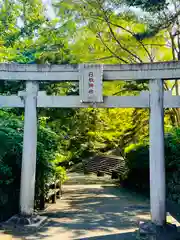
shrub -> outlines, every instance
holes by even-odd
[[[127,177],[123,182],[124,185],[130,188],[133,188],[143,193],[149,193],[149,145],[146,143],[142,144],[135,144],[131,145],[125,149],[126,165],[128,169]],[[165,153],[166,173],[166,177],[167,197],[172,200],[176,202],[180,203],[180,173],[179,175],[180,167],[180,128],[174,128],[167,134],[165,134]]]
[[[0,220],[3,220],[9,217],[18,211],[19,205],[20,180],[21,170],[22,149],[23,139],[23,122],[20,118],[16,116],[3,111],[0,111],[0,173]],[[49,129],[41,126],[39,126],[38,129],[37,157],[36,178],[36,201],[42,192],[44,192],[44,185],[48,180],[54,176],[61,177],[61,174],[65,179],[65,170],[61,168],[57,168],[54,162],[57,153],[59,149],[59,139],[58,135]]]
[[[165,150],[166,168],[166,172],[167,188],[168,198],[176,202],[180,203],[180,173],[179,175],[180,169],[180,129],[178,128],[174,128],[171,132],[171,133],[166,135],[165,140]]]
[[[124,181],[124,185],[129,187],[131,188],[135,188],[140,191],[143,192],[147,192],[149,183],[149,154],[148,145],[146,144],[136,144],[138,145],[133,144],[131,145],[125,149],[126,166],[128,170],[128,171],[126,179]]]
[[[20,179],[21,169],[21,159],[22,149],[23,131],[23,127],[22,122],[10,115],[4,112],[0,112],[0,143],[1,141],[0,148],[0,197],[0,213],[1,211],[0,220],[1,220],[5,217],[7,217],[18,210],[19,192]]]

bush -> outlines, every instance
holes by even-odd
[[[126,179],[122,182],[127,187],[136,189],[142,193],[149,193],[149,145],[146,143],[142,144],[134,144],[125,149],[126,165],[128,170]],[[165,153],[166,173],[166,177],[167,197],[172,200],[176,202],[180,203],[180,173],[179,175],[180,167],[180,129],[175,127],[172,131],[165,135]]]
[[[6,113],[0,111],[0,143],[1,141],[0,148],[0,174],[1,178],[0,179],[0,210],[1,214],[0,216],[0,220],[2,220],[18,210],[19,192],[20,179],[21,169],[21,159],[22,149],[23,131],[23,127],[22,122]]]
[[[127,176],[123,183],[126,186],[130,188],[134,188],[144,193],[148,192],[149,180],[149,148],[148,144],[133,144],[131,145],[125,149],[125,153],[127,172]]]
[[[23,145],[23,121],[15,115],[12,115],[3,111],[0,111],[0,173],[0,221],[8,218],[13,214],[17,213],[19,206],[20,180],[21,172],[22,147]],[[39,197],[44,191],[44,185],[48,180],[54,176],[60,177],[62,172],[64,178],[66,176],[63,168],[57,168],[54,162],[59,145],[59,138],[56,133],[52,132],[50,129],[40,126],[39,125],[38,132],[37,157],[36,178],[36,201]]]
[[[166,172],[167,188],[168,198],[178,203],[180,203],[180,173],[179,175],[180,169],[180,129],[178,128],[174,128],[171,132],[171,134],[167,134],[165,138],[165,150],[166,168]]]

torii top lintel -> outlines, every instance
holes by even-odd
[[[0,66],[0,80],[6,80],[15,81],[19,80],[32,81],[79,81],[79,69],[82,64],[78,65],[57,65],[43,64],[45,65],[37,64],[24,64],[6,63],[2,63]],[[172,61],[170,62],[144,63],[140,64],[129,64],[107,65],[103,65],[103,80],[107,81],[114,80],[138,80],[161,79],[180,79],[180,61]],[[90,66],[92,64],[84,64]]]

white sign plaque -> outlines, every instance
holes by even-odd
[[[82,102],[93,103],[103,102],[103,97],[102,93],[103,87],[103,83],[102,79],[103,75],[103,65],[97,65],[81,64],[79,69],[80,71],[80,94]]]

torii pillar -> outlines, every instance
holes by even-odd
[[[166,223],[166,196],[165,165],[164,141],[164,103],[163,101],[164,97],[163,84],[163,80],[158,79],[156,80],[150,80],[150,85],[149,83],[150,89],[150,186],[151,218],[152,222],[158,226],[164,226]]]
[[[155,80],[150,80],[149,84],[150,98],[150,160],[150,196],[151,218],[151,222],[140,223],[140,235],[144,234],[150,239],[155,240],[162,239],[175,240],[177,236],[177,229],[175,225],[169,224],[166,223],[166,192],[165,169],[165,162],[164,139],[164,95],[163,80],[159,79]]]
[[[37,137],[37,104],[38,84],[35,82],[30,81],[26,83],[26,92],[24,92],[25,109],[24,126],[23,152],[22,160],[21,177],[20,200],[20,214],[26,216],[30,216],[33,214],[34,210],[34,205],[35,185],[36,163],[36,159]]]

